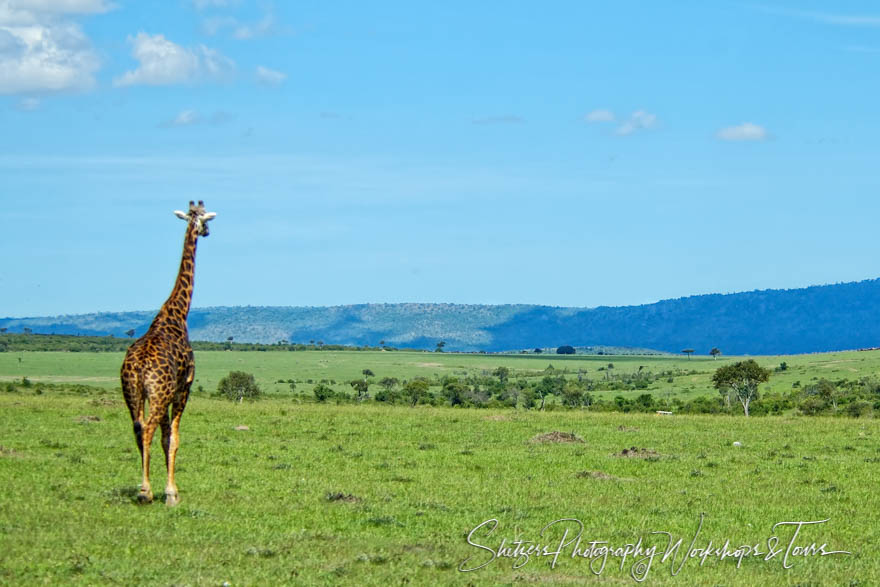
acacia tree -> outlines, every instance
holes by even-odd
[[[722,393],[726,390],[739,400],[743,407],[745,416],[749,417],[749,405],[752,400],[758,399],[758,385],[768,380],[771,374],[770,370],[760,367],[753,359],[718,368],[712,378],[713,385]]]
[[[710,355],[716,360],[717,360],[717,356],[721,354],[721,350],[716,347],[713,347],[710,351]]]
[[[231,371],[227,376],[221,379],[218,385],[218,392],[227,399],[241,403],[244,398],[255,399],[261,395],[261,390],[255,379],[254,375],[240,371]]]
[[[404,386],[404,393],[407,397],[412,407],[415,407],[419,401],[425,400],[428,396],[429,386],[429,382],[422,378],[417,378],[407,382]]]
[[[683,349],[681,352],[687,355],[688,359],[690,359],[691,354],[694,353],[694,349]]]

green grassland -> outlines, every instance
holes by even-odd
[[[649,571],[648,583],[686,585],[828,584],[867,585],[880,583],[876,485],[880,464],[880,423],[875,419],[786,416],[751,417],[594,413],[588,410],[454,409],[449,407],[314,403],[305,382],[292,394],[284,380],[335,380],[339,388],[368,368],[379,378],[479,374],[506,365],[515,377],[542,374],[549,363],[573,378],[579,370],[598,378],[612,361],[616,373],[646,369],[686,373],[657,381],[649,393],[716,394],[708,382],[714,369],[733,358],[499,356],[384,352],[215,352],[196,353],[198,386],[183,417],[177,479],[183,503],[175,508],[134,503],[140,468],[128,415],[118,391],[119,353],[0,353],[0,378],[9,382],[29,378],[31,386],[0,387],[0,584],[175,584],[179,585],[326,584],[579,584],[589,580],[632,584],[633,559],[610,558],[599,576],[588,560],[571,557],[573,545],[566,548],[553,569],[549,557],[534,557],[517,569],[513,558],[500,558],[471,573],[458,570],[489,561],[488,551],[467,544],[467,533],[486,520],[498,519],[495,533],[477,532],[471,540],[490,549],[517,539],[559,544],[562,527],[556,524],[541,537],[543,526],[565,517],[583,522],[583,542],[600,539],[617,545],[639,540],[661,548]],[[703,514],[705,520],[693,547],[757,544],[766,552],[768,538],[776,534],[784,550],[793,534],[791,527],[771,529],[776,522],[829,520],[801,530],[797,545],[821,544],[853,554],[790,558],[784,569],[782,556],[734,558],[691,559],[673,576],[683,557],[660,562],[667,538],[651,532],[668,531],[687,548]],[[880,352],[850,352],[817,355],[757,358],[764,367],[789,366],[769,379],[770,389],[789,390],[796,381],[874,376],[880,368]],[[268,396],[259,402],[234,403],[210,396],[221,376],[236,369],[254,373]],[[153,487],[162,490],[164,470],[159,444],[154,442]],[[537,436],[554,431],[576,435],[575,442],[535,442]]]
[[[242,370],[253,374],[265,393],[289,395],[288,378],[297,381],[297,391],[308,395],[313,385],[322,380],[335,381],[339,391],[352,391],[345,382],[361,377],[364,369],[372,370],[377,380],[387,376],[403,379],[490,374],[496,367],[503,366],[511,369],[511,378],[541,376],[550,365],[571,377],[580,372],[593,379],[603,378],[609,363],[613,364],[615,375],[632,374],[641,368],[655,373],[674,371],[673,382],[661,378],[646,390],[656,395],[687,399],[701,395],[718,396],[709,381],[715,369],[743,357],[721,357],[717,360],[707,357],[645,356],[617,356],[509,355],[366,351],[243,352],[228,351],[196,351],[196,371],[195,394],[200,386],[206,393],[216,390],[219,380],[232,370]],[[120,352],[89,353],[39,352],[0,352],[0,381],[12,381],[27,377],[34,382],[77,382],[111,389],[119,386],[118,372],[124,354]],[[783,361],[789,368],[774,373],[769,382],[761,387],[762,392],[784,392],[790,390],[795,382],[805,385],[818,379],[856,379],[880,374],[880,351],[849,351],[806,355],[754,357],[761,366],[775,370]],[[596,396],[635,395],[642,392],[598,391]]]

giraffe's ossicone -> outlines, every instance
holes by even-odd
[[[176,505],[180,500],[174,477],[175,458],[179,444],[179,425],[195,374],[195,364],[187,329],[187,319],[193,292],[196,246],[199,236],[208,236],[208,223],[216,214],[206,212],[202,200],[197,205],[191,201],[188,212],[175,211],[175,215],[188,222],[179,271],[172,293],[159,311],[147,332],[129,347],[121,368],[122,391],[132,419],[136,442],[140,452],[143,478],[137,499],[144,503],[152,502],[153,497],[149,477],[151,444],[156,429],[161,428],[163,448],[166,460],[167,478],[165,493],[167,505]]]

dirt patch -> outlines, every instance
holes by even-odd
[[[326,494],[326,500],[330,502],[357,503],[361,502],[363,500],[361,498],[352,494],[347,494],[340,492],[331,492]]]
[[[578,478],[589,478],[599,480],[606,480],[617,481],[621,480],[621,478],[605,473],[601,471],[581,471],[574,475]]]
[[[618,426],[617,430],[619,431],[626,432],[634,432],[639,431],[639,427],[631,427],[620,425],[622,426]]]
[[[101,418],[97,416],[91,415],[83,415],[76,418],[76,421],[80,423],[92,423],[101,422]]]
[[[419,362],[421,363],[416,363],[416,366],[421,367],[441,367],[442,365],[441,363],[433,362]]]
[[[659,458],[660,455],[655,450],[651,449],[635,447],[624,448],[621,452],[615,454],[614,456],[626,458]]]
[[[0,457],[17,457],[19,453],[13,449],[2,446],[0,446]]]
[[[537,435],[530,440],[531,443],[584,443],[583,439],[573,433],[568,433],[556,431],[538,435]]]
[[[234,430],[239,431],[246,431],[250,430],[248,426],[244,425],[241,425],[234,427]]]

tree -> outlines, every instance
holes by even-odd
[[[575,348],[569,345],[562,345],[557,348],[556,353],[561,355],[565,354],[566,355],[571,355],[575,354]]]
[[[539,348],[535,348],[534,351],[535,354],[541,354],[543,353],[543,349]]]
[[[0,333],[6,333],[8,329],[9,328],[4,327],[2,328],[0,328]]]
[[[134,337],[135,331],[134,329],[130,329],[125,332],[125,334],[130,338]]]
[[[383,387],[386,391],[390,391],[393,388],[399,384],[399,380],[394,377],[384,377],[379,381],[379,385]]]
[[[333,398],[335,394],[334,390],[328,385],[323,383],[318,383],[313,389],[313,393],[317,401],[322,403],[329,399]]]
[[[758,385],[768,380],[771,374],[770,370],[760,367],[753,359],[718,368],[712,378],[713,385],[720,391],[727,390],[742,404],[745,416],[749,417],[749,405],[752,400],[758,399]]]
[[[683,349],[681,352],[687,355],[688,359],[690,359],[691,354],[694,353],[694,349]]]
[[[498,377],[501,384],[506,383],[509,377],[510,372],[509,368],[503,366],[499,366],[493,371],[493,375]]]
[[[408,398],[412,407],[416,406],[419,401],[424,399],[428,396],[429,384],[427,380],[421,378],[417,378],[407,382],[404,386],[404,393]]]
[[[23,333],[26,334],[32,334],[32,329],[28,327],[24,327],[23,329]]]
[[[366,378],[362,380],[358,379],[350,382],[351,387],[356,391],[357,395],[357,400],[362,401],[368,397],[368,391],[369,385]]]
[[[710,351],[709,355],[713,356],[713,359],[717,360],[717,356],[723,353],[716,347],[713,347]]]
[[[261,394],[260,388],[252,374],[240,371],[232,371],[225,377],[221,379],[218,385],[218,392],[223,396],[233,401],[241,402],[244,398],[253,399],[257,399]]]
[[[551,394],[558,396],[561,395],[565,381],[564,377],[560,375],[555,377],[547,375],[535,386],[534,390],[537,396],[541,398],[540,410],[543,410],[547,396]]]
[[[445,347],[446,343],[443,341],[439,341],[436,346],[435,352],[443,352],[443,348]]]
[[[368,368],[362,370],[362,375],[363,373],[365,380],[367,377],[371,377],[375,375],[373,371]]]

